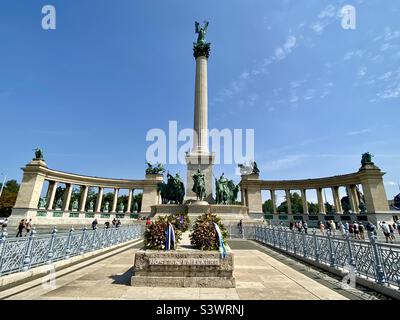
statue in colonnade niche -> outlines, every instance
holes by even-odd
[[[56,202],[56,209],[60,209],[59,210],[62,208],[62,204],[63,202],[61,198],[59,198]]]
[[[103,212],[109,212],[109,202],[107,201],[104,206],[103,208]]]
[[[134,212],[138,212],[138,204],[135,200],[134,204],[133,209]]]
[[[89,211],[91,211],[91,213],[94,209],[94,202],[92,201],[90,201],[89,206]]]
[[[74,211],[78,210],[78,205],[79,207],[78,200],[75,199],[72,204],[72,210]]]
[[[40,198],[39,203],[39,209],[44,209],[46,208],[46,204],[47,202],[45,198]]]
[[[120,212],[124,212],[125,207],[123,203],[121,201],[118,208],[119,213]]]

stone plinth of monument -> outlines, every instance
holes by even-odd
[[[131,279],[131,285],[137,287],[193,287],[216,288],[235,288],[235,279],[233,275],[234,267],[234,254],[228,246],[226,247],[227,251],[225,258],[221,258],[219,251],[205,251],[194,249],[190,244],[188,233],[184,233],[182,243],[175,251],[145,250],[140,250],[135,253],[134,273]]]

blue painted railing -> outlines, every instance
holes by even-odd
[[[34,228],[27,237],[17,238],[8,238],[6,229],[0,232],[0,276],[29,270],[31,268],[70,258],[71,257],[81,255],[85,253],[98,250],[129,241],[142,238],[144,230],[144,225],[136,224],[138,225],[123,226],[116,228],[88,230],[86,228],[76,232],[72,227],[69,232],[58,233],[55,227],[51,234],[41,235],[37,234]]]
[[[248,232],[247,238],[255,240],[296,256],[327,265],[332,268],[343,270],[350,266],[356,274],[383,285],[392,285],[400,289],[400,246],[398,245],[381,243],[376,241],[376,236],[370,233],[367,241],[352,240],[348,234],[343,237],[332,237],[328,231],[328,236],[317,235],[315,229],[309,234],[301,233],[278,226],[274,227],[260,226],[251,227],[254,232]]]

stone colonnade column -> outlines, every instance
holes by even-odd
[[[317,188],[317,195],[318,201],[319,213],[324,214],[326,214],[325,204],[324,203],[324,199],[322,193],[322,188]]]
[[[291,195],[290,190],[285,190],[286,194],[286,198],[288,210],[287,211],[288,214],[292,214],[291,198]]]
[[[358,209],[359,204],[358,203],[358,199],[356,190],[355,185],[348,185],[350,186],[346,186],[347,191],[351,208],[351,209],[353,213],[358,213],[359,211],[359,207]]]
[[[47,203],[47,210],[53,210],[53,207],[55,196],[56,191],[57,187],[57,182],[55,181],[49,181],[49,187]]]
[[[68,211],[69,209],[71,199],[73,188],[72,184],[66,184],[66,188],[63,200],[63,204],[62,209],[64,211]]]
[[[96,207],[95,212],[101,212],[101,206],[103,198],[104,189],[103,187],[99,187],[96,203]]]
[[[89,186],[88,186],[84,185],[86,186],[81,186],[81,197],[80,202],[79,211],[82,212],[86,211],[86,205],[87,199],[89,188]]]
[[[278,213],[276,203],[276,197],[275,190],[271,189],[270,192],[271,200],[272,204],[273,214],[277,214]]]
[[[127,208],[127,209],[125,213],[131,213],[132,201],[134,189],[129,189],[128,201]]]
[[[339,187],[332,187],[331,189],[332,191],[333,199],[336,213],[340,214],[344,213],[343,212],[340,199],[339,191]]]
[[[117,206],[118,200],[119,190],[118,188],[114,188],[114,194],[112,208],[111,212],[114,213],[117,211]]]
[[[306,191],[305,189],[301,189],[301,193],[303,209],[303,213],[305,214],[309,214],[308,206],[307,202]]]

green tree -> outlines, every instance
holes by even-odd
[[[263,212],[266,213],[273,213],[273,209],[272,200],[268,199],[270,200],[266,200],[263,205]]]
[[[18,184],[16,180],[10,180],[5,183],[4,187],[3,192],[0,198],[0,216],[4,217],[8,217],[11,213],[16,201],[20,185]],[[0,190],[2,186],[0,182]]]

